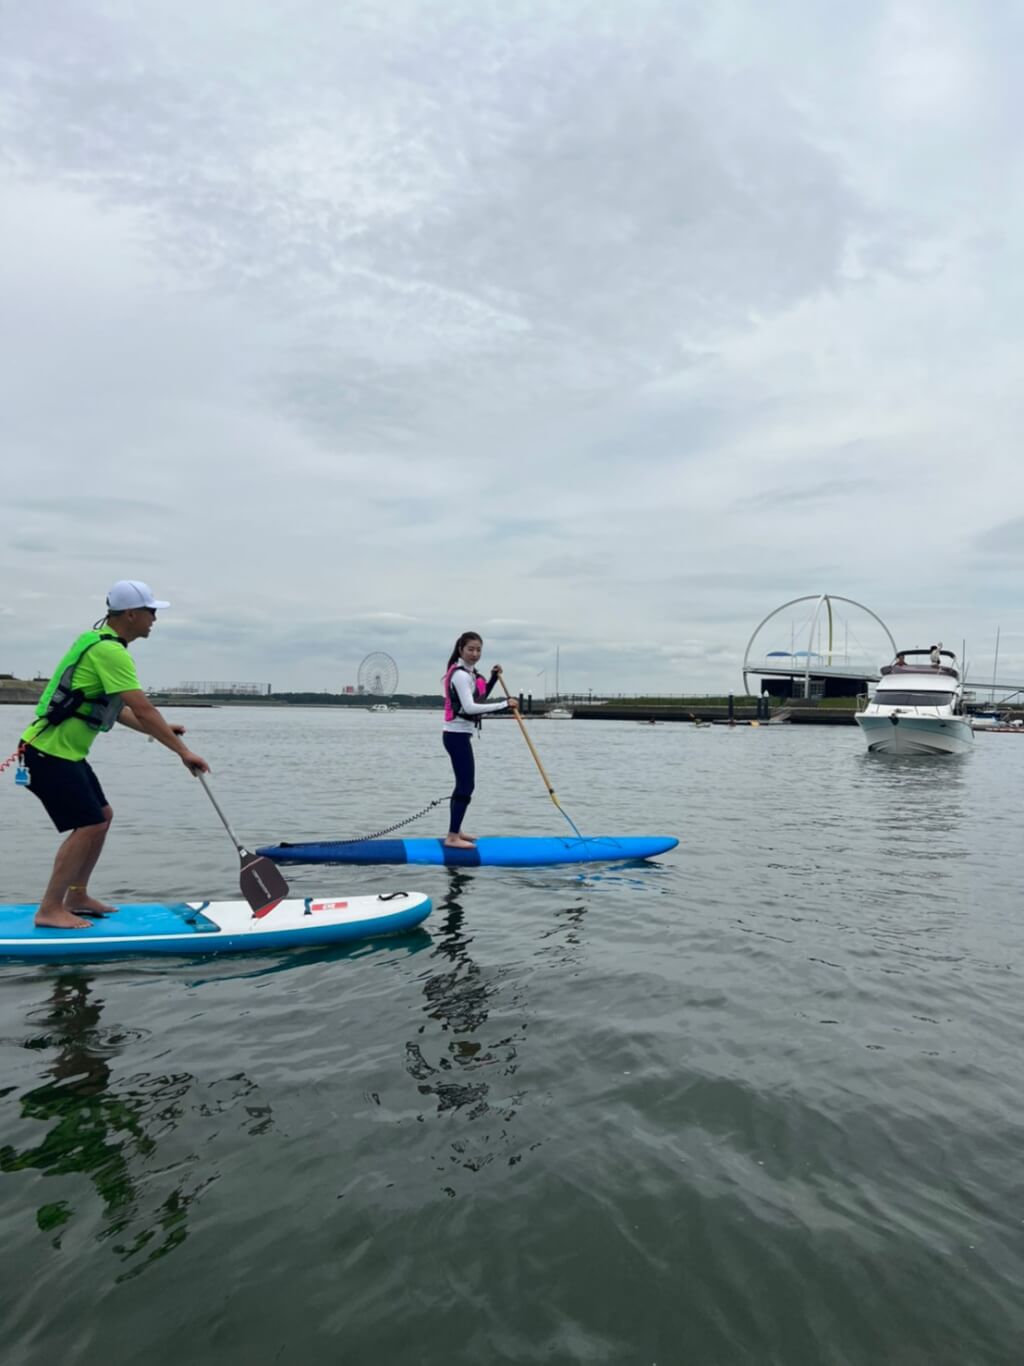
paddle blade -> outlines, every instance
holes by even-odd
[[[240,889],[257,919],[264,916],[289,895],[289,886],[276,865],[268,858],[256,855],[240,847],[241,868],[240,875]]]

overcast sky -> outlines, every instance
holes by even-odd
[[[0,508],[0,671],[49,671],[74,634],[98,617],[110,581],[140,577],[174,604],[135,652],[145,685],[218,678],[337,690],[372,649],[395,656],[403,690],[433,687],[457,632],[477,628],[517,689],[550,689],[559,644],[563,689],[705,691],[739,684],[739,662],[755,624],[783,600],[826,591],[866,602],[905,644],[960,643],[989,676],[996,626],[1003,628],[1000,673],[1024,678],[1024,468],[1018,451],[1022,415],[1024,8],[1015,1],[829,4],[822,0],[344,0],[32,0],[0,0]],[[850,630],[869,652],[884,656],[884,637],[851,616]],[[790,626],[781,620],[765,649],[790,647]]]

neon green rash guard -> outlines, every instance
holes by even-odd
[[[104,627],[79,636],[59,663],[37,706],[37,716],[20,738],[37,749],[56,757],[74,761],[85,759],[100,730],[83,718],[94,710],[89,700],[115,696],[140,687],[134,663],[127,649],[113,630]],[[46,723],[45,714],[48,703],[64,671],[78,659],[71,677],[71,686],[85,694],[81,713],[56,724]]]

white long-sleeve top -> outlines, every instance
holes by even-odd
[[[453,687],[459,700],[462,714],[451,721],[443,722],[443,731],[472,734],[476,728],[473,721],[466,718],[480,716],[486,713],[507,710],[508,702],[503,699],[496,702],[481,702],[476,697],[472,673],[466,671],[473,666],[467,666],[454,670],[451,679]]]

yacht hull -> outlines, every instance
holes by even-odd
[[[872,716],[859,714],[855,717],[867,742],[869,752],[912,755],[934,755],[967,753],[973,746],[973,731],[969,721],[961,717],[929,717],[910,715],[882,715]]]

